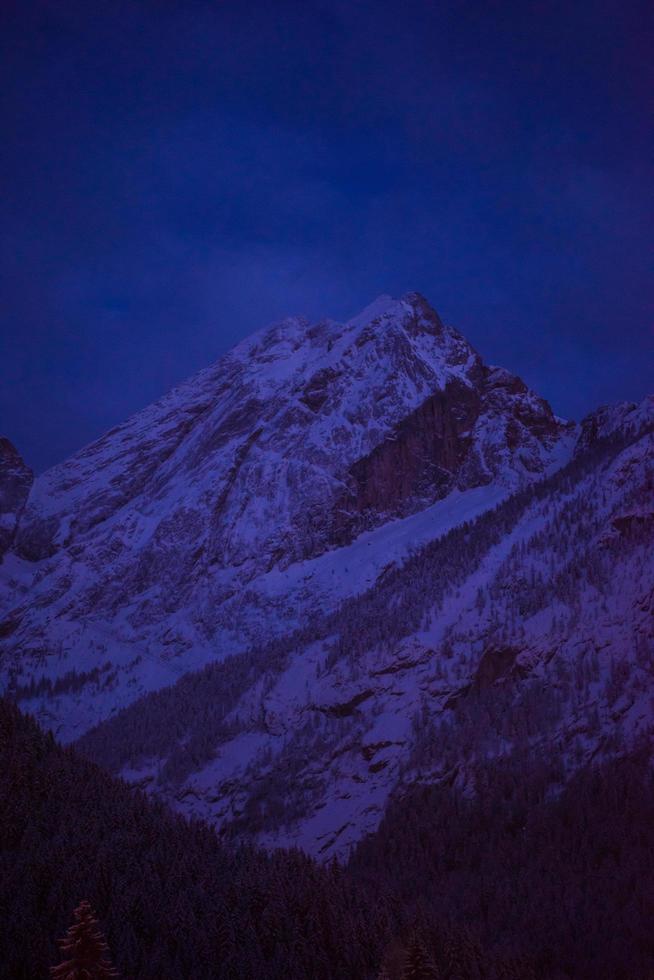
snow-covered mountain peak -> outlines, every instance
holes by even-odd
[[[100,652],[124,671],[115,694],[90,703],[78,726],[186,670],[301,624],[306,618],[367,587],[392,559],[399,561],[412,545],[412,527],[421,541],[466,515],[491,507],[500,498],[563,465],[571,450],[569,428],[554,417],[549,406],[507,370],[488,368],[467,340],[443,322],[422,296],[412,292],[399,299],[381,297],[348,323],[290,317],[247,338],[213,364],[35,481],[12,537],[14,552],[2,567],[7,621],[5,667],[43,658],[55,677],[71,668],[91,672]],[[339,562],[358,571],[344,577]]]
[[[368,305],[358,314],[348,320],[346,326],[356,331],[374,324],[380,328],[393,323],[407,323],[408,319],[414,322],[421,319],[424,324],[430,324],[438,332],[443,330],[443,324],[437,313],[419,292],[409,292],[398,298],[385,294],[380,295]]]
[[[257,377],[260,389],[271,390],[276,384],[302,381],[323,370],[344,372],[370,366],[374,358],[381,359],[396,352],[398,346],[413,347],[413,354],[424,359],[426,364],[433,369],[441,368],[448,360],[451,366],[476,358],[476,353],[457,332],[444,327],[438,315],[420,294],[410,293],[399,299],[385,295],[379,297],[356,316],[344,323],[325,318],[313,323],[301,316],[287,318],[269,326],[242,341],[223,359],[226,364],[239,364],[249,377]]]

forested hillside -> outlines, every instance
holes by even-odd
[[[56,941],[70,924],[73,909],[84,899],[91,902],[105,931],[113,959],[124,980],[308,980],[412,980],[416,977],[464,980],[650,980],[654,962],[651,911],[654,906],[654,782],[646,748],[600,768],[584,770],[563,788],[562,759],[517,757],[476,769],[476,794],[451,786],[403,786],[378,832],[360,845],[347,866],[322,867],[300,852],[264,852],[248,847],[231,848],[219,843],[212,828],[185,820],[56,743],[13,705],[0,700],[0,975],[7,980],[39,980],[58,959]]]
[[[654,777],[648,744],[626,758],[582,770],[564,786],[565,773],[561,758],[527,753],[477,767],[474,794],[449,786],[414,785],[392,803],[377,833],[360,844],[348,867],[356,881],[392,888],[407,915],[432,921],[431,952],[438,958],[443,922],[471,932],[478,951],[515,957],[537,977],[582,980],[649,980],[654,974],[654,935],[651,924],[654,907]],[[470,951],[469,964],[458,973],[443,972],[445,977],[482,978]],[[532,973],[518,971],[512,975],[523,980]]]
[[[7,980],[35,980],[47,977],[48,967],[59,959],[55,940],[64,934],[81,899],[89,900],[99,916],[120,974],[130,980],[230,980],[359,978],[373,976],[386,941],[399,927],[386,896],[378,895],[374,901],[339,870],[322,869],[300,852],[267,854],[247,847],[232,851],[220,846],[211,828],[186,822],[57,744],[11,704],[0,700],[0,975]]]

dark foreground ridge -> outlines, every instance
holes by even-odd
[[[654,901],[654,781],[645,751],[579,774],[561,791],[561,769],[555,760],[515,758],[479,771],[476,797],[446,787],[410,789],[394,804],[378,833],[360,846],[348,867],[321,868],[301,853],[224,847],[208,827],[184,820],[56,743],[12,704],[0,700],[0,912],[0,977],[15,980],[43,978],[57,958],[56,940],[69,926],[73,909],[85,898],[96,910],[120,975],[131,980],[276,980],[372,980],[379,976],[402,980],[418,975],[466,980],[648,980],[654,956],[650,917]]]
[[[226,850],[207,826],[183,820],[57,744],[11,704],[0,700],[0,920],[0,975],[7,980],[35,980],[47,977],[49,966],[59,960],[56,940],[64,934],[81,899],[87,899],[95,909],[122,977],[142,980],[304,978],[359,978],[373,975],[386,938],[393,930],[386,901],[381,900],[377,911],[343,872],[322,869],[298,852],[266,853],[249,848]]]

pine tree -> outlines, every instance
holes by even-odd
[[[402,980],[439,980],[440,974],[419,934],[415,932],[410,938],[407,949]]]
[[[110,962],[108,946],[92,908],[87,901],[82,901],[74,912],[75,922],[68,930],[66,936],[58,942],[62,952],[68,958],[50,970],[52,980],[101,980],[118,977],[118,973]]]

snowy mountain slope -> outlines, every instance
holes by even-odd
[[[383,296],[347,324],[288,319],[248,338],[218,362],[34,482],[0,572],[2,675],[13,690],[31,691],[30,708],[62,738],[71,738],[122,706],[204,664],[301,627],[348,596],[362,592],[412,549],[564,463],[572,451],[576,431],[553,416],[549,406],[504,369],[487,367],[463,337],[443,323],[422,297],[412,293],[399,300]]]
[[[176,807],[212,820],[228,834],[254,836],[265,844],[295,844],[324,857],[342,853],[378,824],[390,794],[403,778],[474,780],[474,762],[527,745],[560,746],[570,770],[599,754],[619,751],[652,733],[654,680],[654,413],[649,399],[640,408],[639,425],[613,426],[599,438],[590,438],[564,469],[498,503],[470,524],[458,525],[379,577],[371,589],[295,635],[180,680],[176,686],[148,697],[81,739],[80,746],[97,760],[169,799]]]

